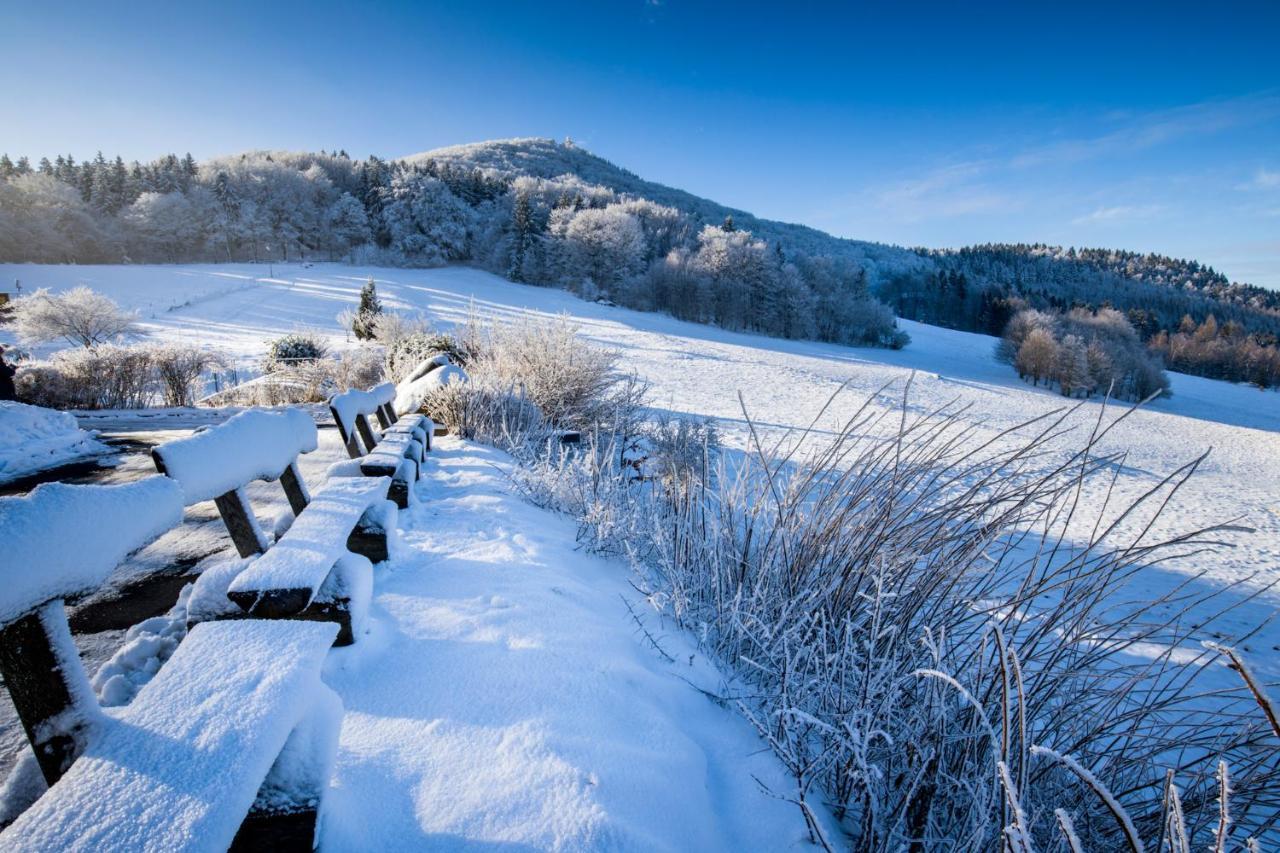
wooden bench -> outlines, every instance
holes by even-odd
[[[381,525],[393,534],[395,509],[386,502],[390,479],[380,478],[341,478],[333,479],[291,526],[287,533],[264,555],[256,559],[231,579],[225,591],[228,599],[238,605],[245,617],[276,619],[293,618],[338,622],[340,628],[335,645],[353,644],[368,608],[372,585],[371,559],[348,551],[349,538],[361,522],[371,514],[382,514]],[[389,537],[383,535],[381,559],[387,559]]]
[[[253,562],[240,561],[204,572],[197,581],[196,592],[203,600],[224,598],[236,605],[198,608],[188,612],[189,625],[208,619],[287,618],[336,622],[339,626],[336,645],[353,644],[368,605],[372,563],[389,559],[396,537],[395,507],[387,501],[389,478],[358,480],[334,478],[313,498],[296,469],[296,454],[316,445],[315,423],[303,413],[248,411],[204,432],[154,448],[152,453],[158,468],[181,484],[187,505],[214,495],[242,558],[257,557]],[[246,498],[241,479],[271,479],[262,472],[290,470],[295,491],[289,502],[296,517],[287,531],[270,547]]]
[[[7,550],[0,577],[0,670],[48,789],[0,835],[0,848],[7,851],[233,849],[312,850],[341,717],[341,702],[320,680],[320,666],[337,630],[333,624],[271,621],[215,623],[195,626],[155,678],[123,709],[102,709],[96,701],[67,625],[64,601],[98,587],[127,555],[182,521],[183,498],[178,484],[162,476],[115,486],[42,485],[25,497],[0,498],[0,538]]]
[[[275,412],[249,410],[239,413],[223,423],[153,449],[151,455],[158,470],[182,484],[186,506],[213,499],[239,554],[243,557],[265,552],[269,544],[244,491],[245,485],[256,480],[280,481],[295,517],[309,504],[310,496],[297,467],[297,456],[316,450],[318,440],[315,424],[305,412],[294,409]]]
[[[390,477],[391,485],[388,495],[400,508],[407,508],[413,500],[413,484],[417,482],[430,440],[427,418],[406,419],[399,423],[392,421],[394,413],[389,404],[394,398],[394,386],[378,386],[377,393],[353,390],[332,397],[329,405],[340,435],[350,457],[364,476]],[[379,435],[368,420],[371,414],[387,421],[387,427]],[[388,387],[392,390],[390,396],[384,391]]]

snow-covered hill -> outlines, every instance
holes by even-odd
[[[521,175],[549,179],[565,175],[575,175],[590,184],[607,187],[618,193],[640,197],[681,210],[703,223],[720,224],[726,216],[732,216],[738,227],[751,231],[755,236],[808,254],[847,258],[868,268],[873,279],[901,269],[930,269],[934,263],[908,249],[886,244],[842,238],[802,225],[759,218],[748,212],[728,207],[685,191],[647,180],[578,146],[543,138],[516,138],[451,146],[404,157],[409,163],[424,163],[429,160],[464,170],[478,169],[490,176],[511,180]]]

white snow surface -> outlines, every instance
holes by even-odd
[[[336,418],[340,420],[344,428],[350,434],[354,434],[356,421],[356,417],[361,414],[369,415],[376,411],[381,401],[378,397],[367,391],[352,389],[336,395],[330,399],[329,404]]]
[[[109,448],[95,439],[95,433],[80,429],[72,414],[10,401],[0,401],[0,485],[46,469],[110,452]]]
[[[402,383],[398,387],[393,407],[398,414],[416,413],[430,393],[453,382],[466,382],[468,378],[466,372],[460,367],[447,362],[436,369]]]
[[[401,556],[375,568],[369,633],[354,647],[332,650],[324,678],[342,697],[346,712],[321,848],[326,851],[491,849],[554,850],[717,851],[811,849],[799,810],[760,791],[752,775],[782,794],[791,789],[785,772],[744,720],[694,688],[719,689],[721,675],[690,641],[645,610],[621,566],[577,551],[572,522],[523,502],[507,489],[508,458],[496,451],[445,437],[428,457],[418,505],[399,514],[404,544]],[[624,602],[629,602],[675,663],[667,663],[640,634]]]
[[[166,443],[155,449],[163,458],[167,475],[180,483],[188,505],[211,499],[259,479],[275,480],[299,454],[313,452],[317,446],[317,432],[315,422],[301,409],[270,411],[250,409],[236,415],[223,423],[182,439]]]
[[[444,440],[428,457],[418,505],[402,513],[404,550],[375,573],[369,632],[359,645],[331,653],[325,675],[347,705],[325,838],[327,849],[447,849],[501,846],[574,849],[779,849],[805,837],[798,811],[757,791],[751,773],[779,792],[789,791],[784,773],[739,717],[714,705],[682,679],[715,690],[719,677],[685,637],[636,607],[677,665],[666,664],[636,629],[622,601],[632,595],[624,567],[576,551],[573,524],[519,502],[504,490],[501,454]],[[157,340],[206,340],[249,367],[261,360],[268,339],[302,328],[325,329],[332,348],[354,347],[334,317],[340,308],[356,306],[362,284],[373,274],[385,309],[423,314],[443,332],[479,319],[569,316],[592,342],[620,351],[622,365],[652,383],[655,410],[715,418],[727,453],[741,453],[749,444],[738,392],[766,442],[812,422],[821,436],[870,396],[877,411],[902,404],[902,387],[910,377],[913,415],[954,403],[975,428],[975,442],[1069,403],[1055,393],[1029,386],[993,357],[994,338],[904,322],[913,343],[898,352],[762,338],[585,301],[558,290],[518,285],[472,269],[405,270],[325,265],[275,267],[275,279],[253,265],[91,267],[3,265],[0,274],[57,291],[85,284],[144,311],[161,293],[201,291],[199,302],[144,318],[147,333]],[[1256,529],[1225,548],[1147,569],[1116,605],[1152,601],[1185,582],[1191,592],[1230,587],[1232,597],[1256,596],[1217,626],[1228,640],[1275,614],[1280,598],[1273,589],[1280,566],[1280,394],[1171,372],[1173,396],[1150,403],[1107,434],[1102,450],[1128,453],[1115,472],[1119,500],[1143,494],[1174,468],[1213,448],[1197,475],[1175,496],[1151,538],[1231,519]],[[1264,680],[1280,677],[1280,620],[1274,620],[1241,645],[1241,652]],[[1101,405],[1090,400],[1078,416],[1082,439]],[[847,390],[826,415],[817,417],[828,397],[846,382]],[[1088,487],[1081,503],[1096,504],[1106,483]]]
[[[385,501],[390,482],[387,476],[331,479],[294,522],[287,533],[263,555],[255,560],[231,582],[228,589],[232,592],[254,592],[291,589],[310,589],[313,598],[335,564],[346,552],[347,538],[365,511]]]
[[[25,496],[0,498],[0,539],[5,553],[0,565],[0,624],[5,624],[47,600],[88,592],[102,584],[124,557],[182,521],[182,494],[177,484],[165,477],[152,476],[125,485],[70,485],[59,483],[44,483]]]
[[[0,836],[0,846],[7,851],[225,851],[292,730],[311,710],[325,701],[326,690],[319,678],[321,664],[338,628],[330,623],[258,620],[205,623],[194,628],[160,672],[125,708],[108,711],[101,729],[64,777]]]

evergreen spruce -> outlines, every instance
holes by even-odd
[[[352,331],[359,340],[369,340],[375,336],[377,318],[382,312],[382,308],[378,299],[374,280],[371,275],[361,290],[359,306],[352,322]]]

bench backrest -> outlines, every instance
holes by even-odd
[[[372,451],[378,441],[369,422],[368,417],[379,413],[383,407],[382,395],[357,389],[352,389],[330,398],[329,405],[343,443],[352,459],[358,458]]]
[[[176,483],[163,477],[151,477],[125,485],[90,485],[42,484],[27,496],[0,498],[0,540],[6,547],[5,560],[0,565],[0,671],[46,780],[52,785],[84,748],[86,727],[97,714],[97,704],[70,634],[61,600],[98,588],[127,555],[146,545],[182,521],[182,492]]]
[[[236,415],[221,424],[154,448],[151,453],[157,469],[181,484],[186,505],[213,499],[241,557],[267,551],[267,541],[242,491],[243,487],[256,480],[280,480],[295,516],[301,512],[310,500],[296,464],[299,454],[313,452],[319,444],[315,422],[301,409],[287,409],[281,411],[247,410]]]

